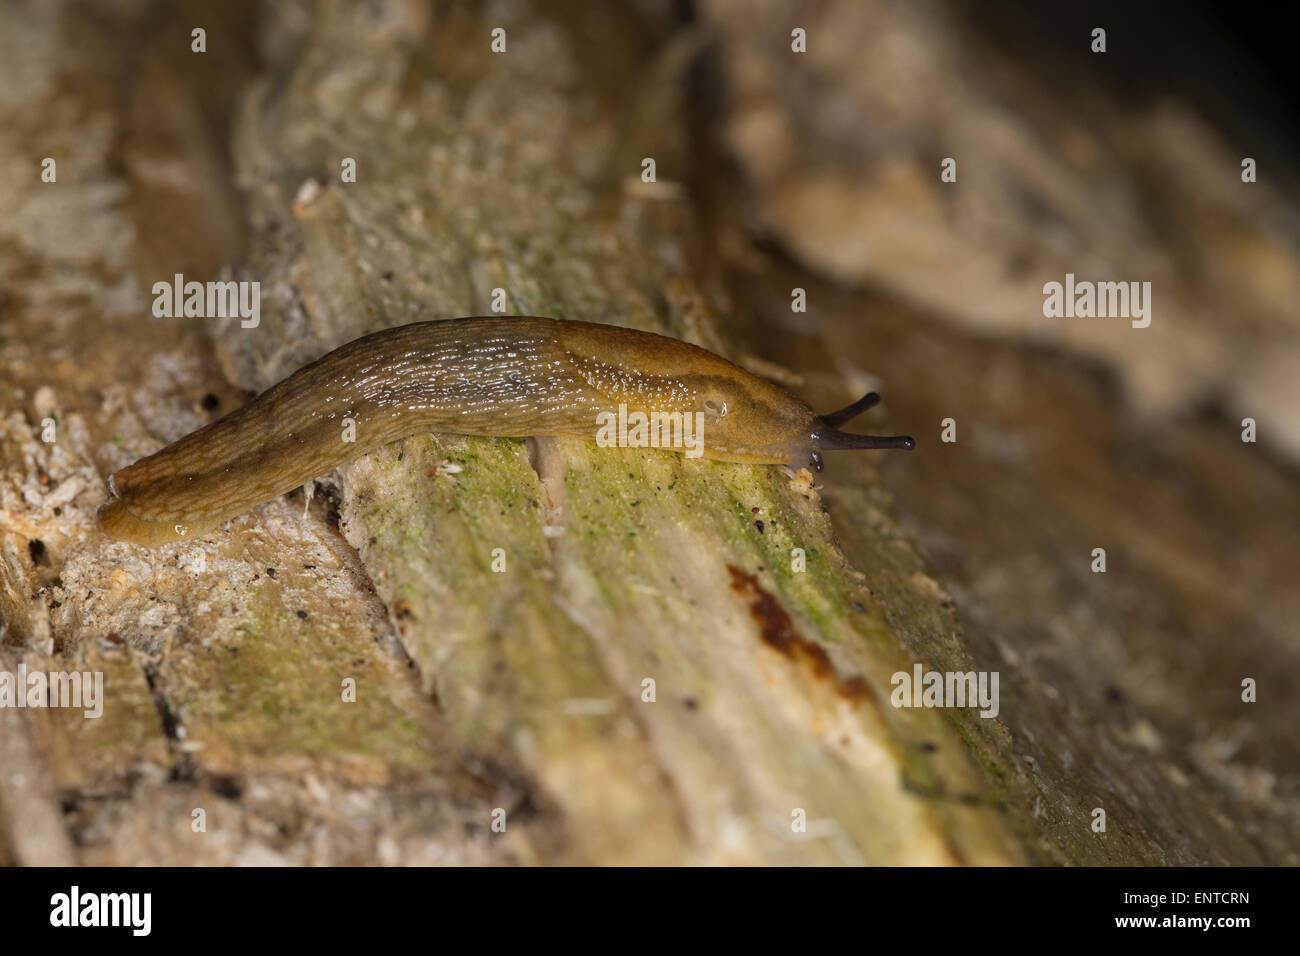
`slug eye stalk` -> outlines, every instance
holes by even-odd
[[[879,436],[854,434],[839,430],[838,426],[848,422],[880,402],[878,393],[871,392],[842,409],[818,417],[816,430],[811,433],[811,440],[816,449],[811,456],[811,462],[818,471],[822,470],[822,459],[819,452],[827,450],[881,449],[912,450],[916,443],[911,436]]]

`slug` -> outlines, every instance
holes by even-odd
[[[341,346],[271,387],[246,405],[113,474],[107,481],[111,496],[98,513],[99,528],[114,539],[153,547],[199,534],[390,441],[427,431],[498,437],[556,435],[595,436],[598,416],[625,408],[666,413],[699,413],[701,456],[726,461],[822,468],[821,450],[915,447],[912,438],[855,435],[836,428],[879,401],[874,392],[838,412],[818,417],[806,403],[711,352],[679,340],[622,327],[546,318],[499,316],[419,322],[373,333]],[[350,421],[355,441],[343,440]]]

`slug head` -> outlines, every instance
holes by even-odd
[[[913,449],[916,442],[909,436],[883,436],[861,435],[842,431],[838,428],[881,401],[874,391],[843,409],[819,416],[807,404],[764,380],[751,376],[737,379],[712,378],[698,391],[704,412],[704,433],[709,457],[733,461],[784,464],[795,470],[807,467],[822,471],[821,451],[853,449]]]

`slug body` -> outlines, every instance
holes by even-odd
[[[113,497],[99,510],[100,529],[115,539],[151,546],[179,541],[202,533],[387,442],[429,431],[497,437],[556,435],[596,437],[598,416],[624,408],[666,413],[701,413],[701,455],[725,461],[820,467],[819,448],[912,447],[911,439],[848,435],[833,428],[875,402],[874,394],[838,413],[819,418],[806,403],[707,350],[671,338],[619,327],[544,318],[504,316],[421,322],[380,331],[344,345],[289,376],[241,408],[115,473],[108,481]],[[343,441],[348,419],[356,440]]]

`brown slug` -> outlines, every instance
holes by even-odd
[[[821,468],[820,450],[915,447],[910,436],[882,437],[844,433],[836,428],[879,401],[874,392],[842,410],[818,417],[805,402],[709,351],[672,338],[615,326],[546,318],[498,316],[421,322],[383,330],[345,344],[279,382],[244,406],[113,474],[107,482],[112,496],[99,512],[99,527],[112,538],[153,547],[200,534],[385,443],[426,431],[497,437],[560,435],[594,437],[599,417],[627,409],[701,415],[701,456],[725,461]],[[356,440],[343,440],[349,420]]]

